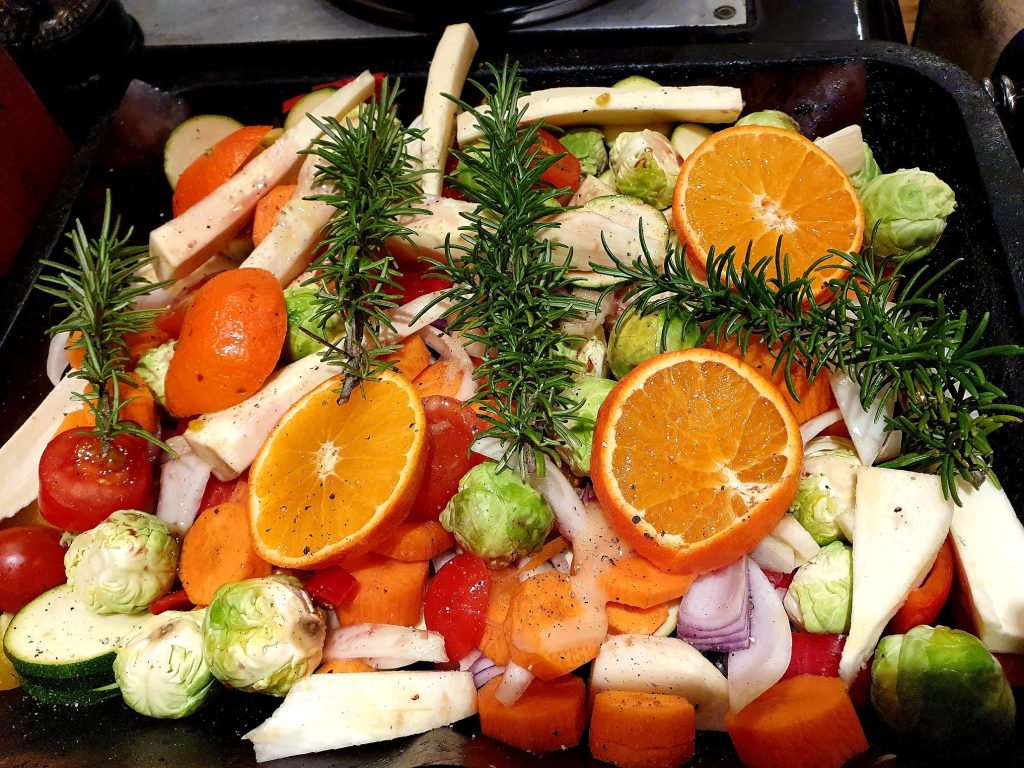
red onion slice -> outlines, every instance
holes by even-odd
[[[459,671],[472,671],[472,668],[483,655],[479,649],[474,649],[459,661]]]
[[[189,530],[200,510],[201,501],[211,474],[211,467],[193,451],[187,442],[180,435],[168,439],[168,444],[178,456],[167,461],[161,467],[160,489],[156,512],[157,517],[167,524],[177,535],[182,536]]]
[[[700,651],[736,651],[750,647],[751,605],[749,573],[745,558],[726,567],[698,577],[680,602],[676,635]]]
[[[491,659],[480,652],[478,656],[469,669],[471,673],[475,674],[495,666],[495,662]]]
[[[432,559],[431,563],[435,574],[445,565],[459,553],[453,548],[439,554]]]
[[[534,678],[533,673],[511,661],[507,666],[495,693],[497,700],[506,706],[513,706],[525,692]]]
[[[494,678],[505,673],[506,669],[504,666],[493,665],[473,674],[474,682],[477,689],[480,689]],[[519,696],[523,695],[520,692]]]
[[[50,341],[47,358],[46,367],[47,375],[52,385],[56,386],[60,381],[69,365],[68,356],[66,347],[70,333],[66,331],[54,335]]]

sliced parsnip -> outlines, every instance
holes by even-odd
[[[686,86],[653,88],[608,88],[594,87],[560,88],[536,91],[520,99],[520,108],[526,107],[523,122],[543,121],[558,126],[660,122],[728,123],[737,120],[743,106],[741,91],[736,88],[716,86]],[[461,147],[479,140],[481,133],[472,114],[464,113],[458,117],[457,141]]]
[[[476,714],[478,697],[470,672],[415,672],[389,672],[314,674],[298,681],[271,717],[243,737],[252,741],[258,763],[290,756],[389,740],[449,725]]]
[[[192,420],[184,436],[194,452],[211,467],[214,475],[222,481],[235,479],[251,464],[277,422],[292,405],[315,387],[338,373],[337,368],[321,362],[317,353],[299,360],[279,370],[252,396],[243,402],[224,410],[204,415]]]
[[[426,196],[439,196],[442,190],[443,174],[451,141],[457,107],[445,94],[456,97],[460,96],[474,56],[478,48],[478,40],[469,24],[458,24],[447,27],[436,49],[429,71],[424,100],[422,116],[425,133],[421,147],[422,168],[427,171],[422,180],[422,190]]]
[[[306,158],[300,170],[296,189],[289,201],[283,206],[268,234],[240,266],[244,267],[259,268],[272,272],[282,286],[286,286],[307,268],[323,227],[335,212],[335,208],[326,202],[304,198],[329,190],[326,186],[317,184],[315,180],[316,167],[321,158],[311,155]]]
[[[298,152],[308,147],[312,141],[321,135],[319,128],[310,120],[304,120],[283,133],[276,142],[243,167],[241,171],[181,215],[155,229],[150,235],[150,250],[155,259],[157,274],[162,278],[179,278],[189,273],[224,247],[250,217],[258,201],[297,169],[303,158]],[[319,112],[324,115],[345,114],[362,102],[373,92],[374,80],[370,72],[364,72],[321,104]]]
[[[0,449],[0,476],[5,484],[0,497],[0,520],[12,517],[37,498],[39,489],[38,475],[39,461],[48,443],[66,415],[83,406],[72,395],[82,393],[85,383],[83,379],[65,376],[52,390],[22,425]]]

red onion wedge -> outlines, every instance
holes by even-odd
[[[505,673],[507,667],[494,665],[473,674],[474,683],[477,689],[480,689],[494,678]]]
[[[472,671],[472,668],[484,654],[478,649],[474,649],[459,661],[459,671]]]
[[[454,557],[458,554],[454,548],[445,551],[435,556],[431,561],[432,568],[435,574]]]
[[[183,536],[190,528],[200,510],[201,501],[211,474],[211,467],[193,451],[187,442],[180,435],[168,439],[168,444],[178,456],[163,463],[161,470],[160,489],[156,512],[157,517],[167,524],[176,535]]]
[[[696,579],[680,603],[676,635],[700,651],[738,651],[749,647],[751,627],[751,604],[749,571],[744,558],[724,568],[703,575]]]
[[[511,661],[507,666],[495,693],[497,700],[506,706],[513,706],[525,692],[534,678],[533,673]]]

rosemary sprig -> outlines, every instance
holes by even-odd
[[[315,141],[307,153],[316,155],[325,162],[317,167],[316,181],[329,186],[332,191],[311,196],[338,209],[327,225],[324,243],[310,267],[318,275],[305,283],[317,285],[317,309],[313,318],[326,335],[327,322],[339,316],[345,334],[340,344],[328,343],[322,359],[339,367],[345,375],[338,396],[345,401],[359,382],[374,380],[382,371],[392,368],[395,363],[382,359],[397,347],[380,344],[382,329],[394,330],[387,312],[397,304],[387,290],[398,288],[399,269],[384,243],[390,238],[408,238],[412,231],[398,222],[400,217],[427,212],[415,207],[421,198],[419,180],[423,172],[416,169],[408,150],[410,142],[423,137],[420,130],[407,128],[398,120],[396,100],[401,91],[397,82],[393,87],[385,77],[377,97],[359,109],[358,120],[310,117],[324,132],[324,137]]]
[[[164,443],[134,422],[121,420],[121,411],[131,399],[121,400],[120,384],[132,384],[125,371],[129,359],[125,342],[125,334],[141,331],[159,315],[159,309],[135,309],[135,303],[139,297],[168,283],[153,284],[139,274],[139,269],[151,261],[146,246],[129,246],[132,233],[131,227],[121,235],[120,219],[112,217],[111,195],[108,189],[99,236],[89,239],[81,220],[67,235],[71,244],[65,251],[72,261],[70,265],[42,259],[41,264],[56,270],[56,274],[41,274],[38,288],[57,298],[56,307],[68,309],[67,318],[47,331],[51,336],[63,332],[71,334],[69,348],[84,350],[82,366],[67,375],[85,380],[88,385],[83,393],[73,395],[92,411],[95,421],[93,432],[107,449],[118,435],[134,435],[169,450]]]
[[[498,438],[506,447],[499,466],[511,464],[527,472],[543,472],[543,457],[556,458],[556,447],[577,442],[571,431],[579,405],[564,394],[580,364],[556,352],[559,345],[570,339],[559,324],[579,317],[594,304],[573,295],[567,275],[571,254],[554,255],[551,243],[540,239],[544,231],[555,226],[544,219],[552,214],[555,198],[568,190],[552,188],[540,179],[560,157],[541,152],[538,136],[539,124],[521,125],[525,107],[518,106],[525,85],[516,65],[506,61],[501,69],[486,65],[495,80],[492,87],[470,80],[489,108],[485,112],[459,99],[452,99],[465,111],[473,115],[481,131],[485,148],[452,152],[471,173],[472,185],[452,181],[476,207],[460,230],[464,243],[445,242],[445,259],[433,261],[434,275],[454,283],[439,299],[453,302],[445,314],[449,330],[463,334],[469,341],[481,343],[488,352],[473,374],[479,388],[473,398],[488,426],[479,436]]]
[[[945,495],[960,504],[955,481],[960,478],[977,487],[992,473],[993,452],[988,437],[1005,423],[1019,421],[1024,407],[1005,402],[1005,393],[988,380],[979,364],[987,359],[1024,354],[1024,346],[980,347],[980,341],[988,321],[987,313],[972,331],[966,313],[950,314],[942,297],[932,298],[926,294],[956,262],[936,271],[926,266],[907,276],[902,274],[903,263],[889,259],[876,262],[869,247],[860,253],[831,252],[798,276],[791,275],[787,257],[777,255],[752,262],[748,253],[740,268],[734,262],[734,247],[718,255],[711,249],[706,262],[707,285],[692,275],[683,248],[671,247],[662,270],[643,247],[641,257],[627,264],[609,252],[614,266],[593,265],[595,271],[629,283],[627,298],[646,314],[664,308],[687,311],[703,326],[703,339],[736,337],[744,352],[752,335],[760,336],[777,355],[776,368],[782,365],[791,394],[798,396],[790,373],[794,365],[803,368],[811,380],[826,367],[846,374],[861,387],[861,404],[868,410],[877,398],[894,400],[898,409],[885,428],[903,431],[903,455],[883,466],[928,470],[940,475]],[[842,266],[847,276],[827,282],[833,298],[822,304],[816,304],[811,274],[825,266]]]

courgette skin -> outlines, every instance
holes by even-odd
[[[112,666],[117,648],[152,617],[148,614],[130,615],[99,615],[94,613],[75,595],[71,585],[64,584],[46,592],[25,606],[13,619],[4,636],[4,650],[18,674],[31,680],[65,680],[95,676],[101,679],[113,679]]]
[[[120,695],[120,690],[115,682],[99,688],[83,690],[72,690],[65,688],[45,685],[23,679],[22,688],[28,695],[37,700],[45,703],[79,707],[93,706]]]

